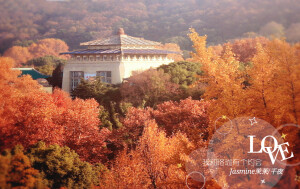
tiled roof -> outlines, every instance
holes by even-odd
[[[60,53],[63,54],[180,54],[179,52],[171,51],[156,49],[127,49],[119,50],[121,49],[107,50],[101,50],[99,49],[95,50],[88,49],[84,50],[81,50],[69,52]]]
[[[33,68],[14,68],[12,69],[19,70],[22,72],[21,75],[29,75],[35,80],[41,78],[48,78],[51,76],[45,75],[39,72]]]
[[[142,39],[144,38],[140,38],[129,36],[125,34],[121,35],[115,35],[111,37],[103,39],[96,40],[83,43],[79,44],[85,46],[93,46],[97,45],[101,46],[108,45],[137,45],[150,46],[154,46],[161,45],[161,43],[153,41]]]
[[[80,50],[69,52],[59,53],[62,54],[120,54],[121,52],[121,50],[119,49],[111,49],[113,50],[109,49],[108,50],[98,49],[93,50],[91,49],[88,49],[84,50]]]
[[[165,50],[155,49],[124,49],[122,50],[123,54],[181,54],[178,52]]]

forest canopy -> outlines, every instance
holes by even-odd
[[[61,39],[69,45],[71,50],[77,48],[80,42],[87,41],[108,36],[114,33],[119,27],[123,27],[126,33],[133,36],[140,37],[165,43],[178,43],[183,50],[191,50],[191,43],[187,36],[189,27],[195,28],[200,35],[208,35],[208,44],[214,45],[226,42],[228,40],[243,37],[252,37],[261,35],[266,36],[286,37],[289,42],[299,41],[300,37],[299,32],[300,26],[299,19],[300,5],[298,1],[292,0],[279,0],[269,1],[254,0],[250,1],[246,0],[235,1],[229,0],[155,0],[109,0],[67,0],[63,1],[29,0],[0,0],[0,9],[1,13],[0,26],[0,54],[14,45],[25,46],[29,46],[32,41],[47,38],[56,38]]]

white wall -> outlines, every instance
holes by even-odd
[[[173,60],[167,59],[160,58],[154,59],[149,60],[141,59],[142,60],[132,59],[128,60],[124,59],[120,61],[78,61],[73,59],[68,61],[64,68],[63,74],[63,78],[62,89],[65,91],[70,92],[70,71],[83,71],[86,75],[86,73],[91,74],[96,74],[97,71],[111,71],[112,77],[112,83],[114,84],[121,83],[123,79],[131,76],[133,71],[142,71],[146,70],[150,68],[155,68],[161,65],[166,64],[173,62]]]

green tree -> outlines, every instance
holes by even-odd
[[[65,64],[66,62],[66,60],[50,55],[47,55],[47,56],[36,58],[34,58],[30,60],[25,64],[27,65],[31,65],[35,67],[38,71],[47,75],[51,75],[54,69],[60,64]]]
[[[100,172],[106,170],[104,165],[98,164],[92,165],[87,162],[81,161],[79,157],[75,152],[66,146],[62,147],[58,145],[52,145],[46,146],[45,142],[38,142],[35,146],[30,149],[28,155],[31,161],[34,168],[39,170],[43,177],[45,183],[51,188],[58,188],[62,187],[73,188],[90,188],[91,186],[95,186],[99,184],[100,176]]]
[[[111,128],[120,128],[122,125],[119,120],[119,114],[123,112],[121,108],[121,95],[119,89],[119,87],[101,82],[101,78],[98,77],[93,80],[86,80],[82,79],[79,85],[73,90],[72,95],[79,98],[83,99],[87,99],[94,98],[99,104],[103,106],[103,110],[101,110],[99,117],[103,123],[100,127],[105,127],[111,130],[113,129]]]
[[[171,76],[170,80],[174,83],[181,85],[187,86],[192,84],[193,83],[198,80],[198,75],[202,75],[203,72],[202,72],[201,68],[198,63],[183,61],[179,61],[181,62],[175,62],[167,65],[163,65],[158,68],[158,70],[161,70],[162,69],[163,71]]]
[[[121,96],[119,90],[117,86],[115,86],[101,82],[101,78],[97,77],[96,79],[92,80],[86,80],[82,79],[79,85],[72,91],[72,95],[79,98],[84,99],[94,98],[100,104],[106,107],[110,107],[110,101],[113,101],[118,102],[121,100]]]
[[[51,77],[47,79],[50,84],[54,87],[62,88],[63,71],[63,63],[59,63],[54,70],[53,69],[52,75]]]

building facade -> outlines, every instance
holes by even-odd
[[[177,52],[158,49],[161,44],[160,43],[126,35],[123,29],[121,27],[118,34],[107,38],[83,43],[79,44],[87,49],[62,53],[60,54],[67,54],[71,55],[71,59],[67,63],[64,68],[63,75],[63,80],[62,87],[64,91],[70,92],[77,86],[82,78],[87,79],[98,76],[101,78],[102,82],[115,84],[120,83],[126,78],[130,77],[133,71],[142,71],[151,68],[159,67],[160,65],[167,64],[174,61],[166,56]]]

